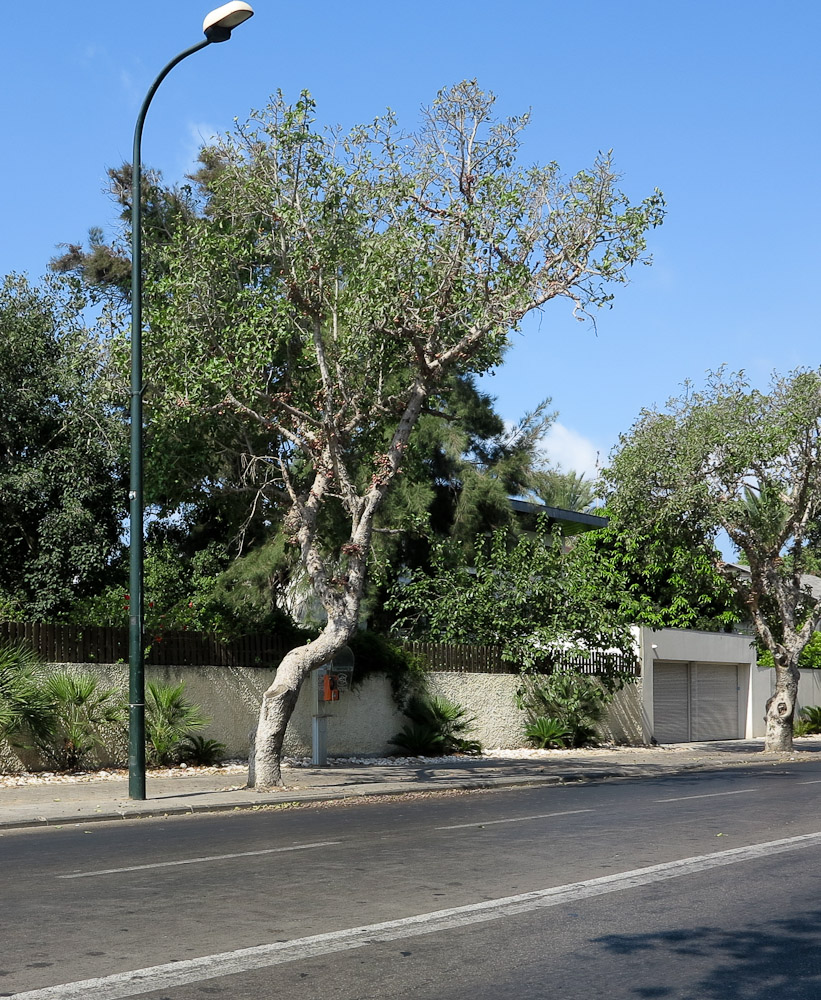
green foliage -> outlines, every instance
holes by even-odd
[[[422,659],[405,650],[398,642],[376,632],[366,630],[355,633],[349,643],[355,658],[355,666],[352,682],[353,687],[360,685],[369,676],[376,674],[384,674],[390,682],[393,698],[398,708],[402,710],[411,697],[424,692],[429,669]]]
[[[226,748],[224,744],[214,739],[203,737],[200,733],[187,734],[180,748],[180,756],[187,762],[202,766],[211,766],[219,763]]]
[[[111,370],[108,343],[84,323],[85,300],[74,283],[53,279],[37,289],[22,278],[11,274],[0,285],[0,504],[0,608],[11,617],[47,620],[62,615],[74,600],[95,592],[106,575],[108,561],[117,548],[122,515],[125,430],[115,408],[120,399],[116,377]]]
[[[45,739],[51,734],[53,715],[51,705],[40,683],[39,673],[42,663],[29,646],[21,643],[1,643],[0,648],[0,739],[5,739],[17,748],[30,747],[34,739]]]
[[[95,301],[108,297],[127,302],[131,289],[131,260],[129,248],[125,244],[109,246],[104,243],[102,230],[98,227],[90,227],[88,250],[77,244],[65,244],[62,248],[64,252],[51,260],[51,269],[57,273],[73,275],[81,281]],[[141,173],[141,194],[143,239],[146,245],[154,247],[167,241],[182,219],[194,213],[194,201],[190,188],[166,187],[159,171],[144,168]],[[109,190],[122,207],[120,218],[127,231],[131,221],[132,164],[124,164],[120,167],[108,169]],[[156,254],[150,253],[146,262],[152,277],[156,267]]]
[[[148,283],[146,308],[153,334],[146,351],[149,422],[169,445],[170,471],[179,456],[173,442],[211,441],[258,518],[276,524],[286,508],[285,535],[296,543],[318,598],[332,616],[362,597],[376,516],[407,457],[413,428],[429,413],[446,412],[441,403],[464,380],[501,362],[510,329],[553,297],[564,294],[583,310],[609,302],[611,284],[625,281],[629,266],[646,255],[645,233],[663,217],[663,202],[657,193],[637,206],[627,204],[607,156],[570,179],[562,179],[555,165],[522,169],[515,160],[526,118],[496,120],[493,97],[468,81],[440,93],[415,134],[402,133],[390,114],[345,136],[315,128],[313,103],[307,94],[291,106],[279,97],[219,146],[203,151],[204,169],[195,180],[205,201],[203,215],[180,213],[170,237],[155,249],[156,279]],[[480,477],[458,492],[466,537],[505,510],[502,483],[512,464],[494,481]],[[423,490],[407,490],[405,530],[431,507]],[[467,157],[472,166],[459,180],[451,166]],[[220,475],[203,479],[203,496]]]
[[[600,601],[622,619],[654,628],[686,628],[710,631],[728,630],[744,616],[729,580],[716,569],[721,553],[679,522],[638,526],[615,510],[605,508],[597,512],[609,518],[607,528],[586,533],[578,538],[575,544],[599,564],[599,573],[609,581],[609,586],[601,590]]]
[[[532,477],[531,493],[534,499],[541,504],[566,510],[583,512],[591,508],[595,499],[595,483],[585,479],[583,475],[572,471],[564,472],[558,469],[543,468],[536,471]]]
[[[413,695],[403,710],[410,722],[388,742],[408,754],[414,756],[442,756],[456,753],[465,754],[481,754],[481,744],[477,741],[468,739],[464,736],[472,729],[475,719],[468,716],[464,708],[442,697],[426,695]]]
[[[115,737],[126,719],[126,708],[123,699],[112,689],[103,688],[97,678],[86,672],[73,673],[66,670],[46,674],[42,663],[27,645],[5,644],[0,647],[0,739],[6,739],[14,748],[34,753],[43,765],[60,770],[71,770],[96,764],[95,752]]]
[[[821,633],[815,632],[804,647],[798,658],[798,666],[800,670],[821,669]],[[774,667],[774,657],[770,650],[762,649],[759,642],[757,662],[760,667]]]
[[[309,634],[296,626],[290,616],[275,604],[282,595],[287,576],[277,555],[277,539],[253,550],[242,558],[231,561],[227,544],[213,541],[198,550],[196,533],[186,536],[182,537],[149,537],[145,558],[144,613],[146,635],[152,639],[160,638],[165,630],[204,632],[227,639],[258,632],[274,632],[298,640]],[[117,566],[116,573],[122,581],[111,584],[95,597],[75,604],[69,619],[76,623],[125,627],[128,623],[130,598],[124,566]]]
[[[560,719],[543,716],[538,716],[528,723],[525,728],[525,736],[531,744],[539,749],[562,748],[566,746],[572,731]]]
[[[528,719],[526,733],[530,736],[531,727],[542,718],[558,722],[567,732],[562,738],[566,746],[578,747],[597,742],[596,724],[600,722],[620,683],[611,678],[609,683],[571,671],[558,670],[548,675],[531,673],[523,673],[516,697],[518,707],[524,711]]]
[[[186,701],[184,695],[184,684],[172,685],[149,681],[146,685],[146,714],[145,719],[147,762],[153,765],[164,766],[177,762],[185,756],[185,740],[193,733],[204,728],[209,721],[197,706]]]
[[[35,735],[35,748],[41,757],[49,766],[59,770],[74,770],[95,764],[94,752],[105,745],[107,736],[111,736],[116,727],[121,727],[127,719],[127,708],[124,701],[113,688],[102,688],[99,679],[87,672],[75,673],[62,670],[45,677],[41,685],[42,692],[49,704],[51,716],[48,735]]]
[[[46,674],[39,659],[27,646],[20,644],[0,644],[0,739],[6,739],[15,748],[32,752],[48,767],[62,771],[95,766],[97,750],[117,743],[127,723],[127,705],[115,689],[102,687],[98,678],[90,673],[63,670]],[[149,681],[146,686],[146,746],[148,763],[159,766],[187,760],[199,764],[214,764],[225,749],[224,744],[198,734],[209,723],[198,707],[185,701],[183,684],[169,685]]]
[[[210,496],[222,492],[221,512],[231,491],[244,500],[245,519],[230,508],[238,549],[248,552],[280,529],[336,636],[348,637],[357,626],[377,530],[377,516],[401,475],[414,430],[426,413],[447,414],[443,402],[459,384],[498,365],[523,318],[556,297],[565,297],[578,315],[607,305],[633,265],[647,260],[647,233],[664,219],[664,201],[658,190],[636,205],[623,195],[610,155],[599,155],[588,169],[563,178],[556,164],[521,166],[519,158],[529,115],[500,119],[493,95],[467,80],[438,93],[415,133],[399,127],[391,112],[345,134],[316,127],[314,103],[307,93],[290,105],[280,95],[218,145],[203,150],[194,196],[158,200],[146,217],[151,246],[146,254],[145,314],[153,335],[144,344],[149,467],[159,470],[150,489],[163,517],[192,504],[196,527],[207,531]],[[516,448],[498,477],[474,477],[465,464],[453,534],[472,534],[508,515],[501,485],[515,478]],[[69,271],[83,270],[91,283],[108,280],[105,254],[88,261],[79,254],[63,263]],[[408,512],[400,530],[416,527],[430,513],[424,488],[407,492]],[[584,628],[602,638],[608,628]]]
[[[767,393],[751,388],[743,373],[729,375],[722,369],[710,375],[703,391],[688,384],[680,397],[669,402],[664,412],[645,410],[622,442],[605,474],[608,506],[616,513],[621,524],[642,533],[656,531],[685,536],[713,561],[736,595],[739,607],[752,619],[761,646],[769,651],[785,670],[793,671],[801,651],[821,621],[821,606],[801,583],[812,536],[809,527],[821,511],[821,371],[799,369],[786,376],[773,376]],[[744,573],[723,563],[713,548],[716,536],[723,529],[749,568]]]
[[[817,706],[805,706],[800,711],[799,718],[794,721],[793,729],[794,735],[799,736],[813,735],[821,733],[821,707]]]
[[[504,659],[526,668],[547,662],[559,662],[567,654],[585,654],[593,650],[609,650],[633,657],[630,619],[613,611],[619,606],[612,577],[587,547],[562,545],[560,536],[550,531],[547,520],[540,516],[534,536],[524,536],[512,542],[505,531],[476,540],[473,565],[466,565],[459,546],[444,544],[434,548],[430,573],[416,572],[409,581],[393,588],[390,604],[396,611],[399,626],[418,636],[446,642],[500,645]]]

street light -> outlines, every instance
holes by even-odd
[[[133,799],[145,800],[145,694],[143,640],[143,541],[142,406],[143,388],[142,365],[142,252],[141,229],[141,140],[145,117],[156,90],[171,70],[184,59],[211,44],[228,40],[233,29],[251,17],[254,13],[250,4],[234,0],[210,12],[203,21],[204,40],[185,50],[168,63],[149,89],[138,115],[134,133],[132,165],[132,194],[131,215],[132,237],[131,290],[132,323],[131,336],[130,458],[130,509],[129,576],[130,600],[129,623],[129,796]]]

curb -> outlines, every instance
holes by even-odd
[[[258,801],[195,803],[158,805],[148,802],[128,810],[112,809],[83,816],[75,814],[3,820],[0,816],[0,832],[87,825],[92,823],[113,822],[218,813],[264,811],[297,808],[322,802],[338,802],[394,796],[404,797],[442,794],[455,791],[476,791],[546,785],[593,783],[617,780],[644,780],[684,774],[705,773],[727,770],[725,764],[714,762],[684,764],[651,773],[630,773],[617,769],[592,773],[584,771],[571,771],[560,774],[481,778],[477,777],[434,780],[418,786],[400,785],[386,782],[383,786],[358,786],[344,790],[297,791],[292,798],[287,795],[289,789],[283,788],[283,800],[262,799]],[[771,767],[774,761],[739,761],[737,766]]]

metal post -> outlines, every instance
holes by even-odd
[[[322,767],[327,766],[327,722],[328,714],[326,710],[326,703],[321,698],[325,673],[330,669],[330,664],[312,671],[313,709],[312,718],[312,765]]]
[[[143,572],[144,552],[143,499],[143,449],[142,298],[141,181],[141,140],[145,116],[155,92],[168,73],[182,60],[210,44],[212,39],[206,39],[179,54],[163,69],[150,88],[138,115],[133,139],[131,220],[132,228],[131,298],[132,321],[131,334],[130,455],[129,526],[129,793],[131,799],[144,800],[146,796],[145,751],[145,698],[143,632]]]

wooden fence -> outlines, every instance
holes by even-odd
[[[291,641],[275,634],[254,634],[227,641],[201,632],[164,632],[152,639],[145,662],[152,665],[262,667],[275,667],[292,645]],[[109,663],[128,662],[128,628],[9,622],[0,622],[0,642],[25,642],[47,663]],[[425,659],[433,671],[502,674],[519,673],[516,665],[502,659],[500,648],[492,645],[465,645],[412,641],[401,641],[408,651]],[[617,671],[637,675],[641,670],[635,660],[608,653],[594,652],[585,656],[566,656],[556,665],[590,675]]]
[[[268,667],[278,664],[292,644],[282,637],[270,634],[246,636],[226,642],[207,634],[183,631],[175,632],[169,631],[153,638],[146,637],[147,648],[146,663],[155,665]],[[8,622],[0,622],[0,641],[25,641],[44,661],[54,663],[127,662],[129,654],[128,628]]]

